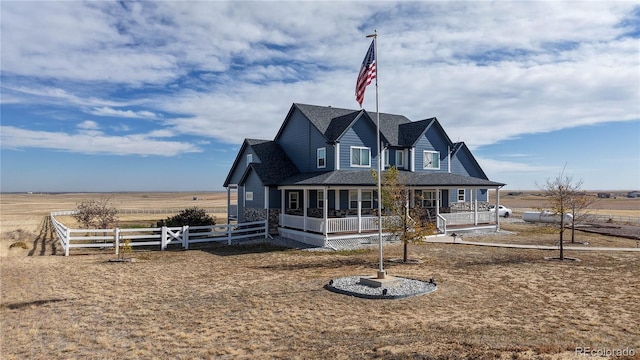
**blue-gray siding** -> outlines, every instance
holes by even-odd
[[[238,184],[247,167],[247,155],[252,153],[252,162],[257,163],[261,163],[261,161],[253,151],[250,146],[246,146],[238,158],[238,162],[237,166],[233,170],[229,183],[232,184]]]
[[[291,160],[301,172],[333,170],[334,162],[334,151],[333,146],[327,144],[324,137],[297,108],[292,113],[287,124],[281,133],[277,141]],[[325,146],[327,155],[326,159],[327,165],[325,169],[317,169],[317,149]]]
[[[354,123],[352,127],[347,130],[340,138],[340,169],[367,169],[369,168],[357,167],[351,167],[351,147],[364,147],[370,149],[370,167],[376,169],[378,156],[376,142],[376,129],[369,120],[364,117],[362,117]]]

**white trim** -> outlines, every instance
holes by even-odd
[[[410,171],[414,172],[415,170],[415,147],[413,147],[409,150],[410,152],[410,160],[409,167]]]
[[[390,154],[390,149],[387,148],[383,150],[383,163],[385,168],[391,167],[390,166],[390,162],[389,161],[390,157],[389,152]]]
[[[247,168],[252,161],[252,155],[254,154],[247,154],[246,158],[247,162],[246,164]]]
[[[336,143],[335,146],[335,169],[338,170],[340,169],[340,143]]]
[[[349,158],[349,162],[351,167],[370,168],[371,166],[371,148],[367,147],[357,146],[350,146]],[[368,165],[361,165],[362,161],[362,157],[360,156],[360,160],[360,164],[354,164],[353,161],[353,150],[356,150],[354,149],[363,150],[367,150],[368,152]],[[360,150],[360,155],[363,153]]]
[[[466,189],[462,188],[463,189],[458,188],[456,192],[456,199],[458,203],[467,201],[466,200]],[[463,197],[461,201],[460,199],[460,192],[462,189],[462,195]]]
[[[253,201],[253,192],[251,191],[245,191],[245,201]]]

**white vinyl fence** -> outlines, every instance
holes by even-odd
[[[71,248],[114,248],[117,255],[121,246],[128,240],[130,246],[160,246],[160,250],[165,250],[169,244],[180,244],[184,249],[188,249],[190,244],[209,242],[226,242],[230,244],[234,240],[262,237],[268,237],[267,220],[263,221],[235,224],[228,224],[205,226],[191,226],[123,229],[119,228],[111,229],[71,229],[58,221],[55,216],[63,216],[74,215],[74,211],[50,212],[50,218],[58,238],[65,251],[67,257]]]

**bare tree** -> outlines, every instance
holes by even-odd
[[[574,208],[579,208],[582,206],[579,199],[581,198],[581,187],[584,181],[580,180],[574,182],[573,178],[564,174],[564,169],[554,180],[547,179],[545,184],[541,187],[548,199],[548,204],[554,214],[559,215],[560,220],[559,229],[559,240],[560,260],[564,260],[563,238],[565,227],[565,215]]]
[[[412,243],[414,244],[421,243],[424,237],[433,233],[435,226],[431,223],[421,221],[420,214],[420,209],[410,206],[409,192],[410,190],[397,168],[392,167],[383,172],[382,197],[382,203],[385,213],[391,215],[384,218],[382,226],[386,231],[390,232],[402,241],[403,245],[403,262],[408,262],[408,244]],[[376,172],[372,171],[374,178],[378,178]]]
[[[105,229],[117,224],[118,222],[117,209],[111,206],[111,197],[104,197],[98,200],[86,200],[77,205],[75,214],[73,216],[80,224],[84,228],[94,228]]]

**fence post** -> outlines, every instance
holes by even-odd
[[[119,255],[119,251],[120,235],[120,229],[116,227],[114,236],[115,254],[118,255]]]
[[[70,242],[70,230],[69,228],[65,228],[63,232],[65,237],[64,242],[65,252],[65,256],[69,256]]]
[[[183,248],[187,250],[189,249],[189,225],[184,225],[182,229]]]
[[[161,251],[164,251],[166,247],[167,233],[167,227],[165,226],[162,227],[161,236]]]
[[[232,227],[230,223],[228,224],[227,225],[227,229],[228,245],[231,245],[232,231]]]
[[[268,221],[266,220],[265,219],[264,224],[265,238],[266,240],[269,236],[268,225]],[[323,224],[323,226],[326,226],[326,224]],[[326,237],[326,233],[325,231],[325,235]]]

